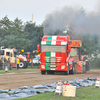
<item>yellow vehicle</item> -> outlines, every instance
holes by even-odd
[[[28,64],[27,66],[27,59],[21,55],[17,55],[17,50],[15,49],[5,48],[7,49],[0,49],[0,59],[2,57],[8,59],[6,60],[10,59],[11,67],[17,67],[17,57],[20,61],[19,68],[27,68]]]

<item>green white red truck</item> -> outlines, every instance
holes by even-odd
[[[67,74],[81,73],[85,73],[86,71],[86,61],[82,61],[81,59],[80,50],[79,48],[81,47],[81,42],[80,40],[76,40],[72,41],[70,40],[70,36],[43,36],[41,43],[41,48],[40,63],[41,61],[40,66],[41,74],[46,74],[47,71],[47,74],[54,74],[54,72],[64,72],[62,73],[69,75]],[[38,51],[40,47],[38,46],[39,47],[38,49]],[[84,56],[83,57],[84,59]]]

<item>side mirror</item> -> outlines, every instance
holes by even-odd
[[[71,45],[68,45],[68,52],[72,51],[71,50]]]
[[[40,44],[38,44],[37,46],[37,50],[39,53],[40,49]]]

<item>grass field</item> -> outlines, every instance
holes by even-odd
[[[16,99],[17,100],[100,100],[100,88],[95,88],[94,84],[93,86],[89,87],[83,87],[76,89],[76,97],[66,97],[62,96],[54,95],[54,92],[50,93],[43,93],[30,97],[26,98]]]
[[[26,72],[31,72],[35,71],[39,71],[41,70],[37,67],[39,66],[32,66],[34,67],[28,66],[28,70],[27,68],[25,69],[21,69],[17,70],[17,69],[8,70],[8,72],[5,72],[5,70],[0,70],[0,74],[9,73],[13,73]],[[38,70],[35,70],[36,69]]]
[[[28,68],[33,68],[31,69],[35,68],[39,69],[41,67],[39,66],[32,66],[34,67],[28,66]]]
[[[100,68],[92,68],[89,70],[100,70]]]

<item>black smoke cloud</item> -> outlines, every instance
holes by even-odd
[[[46,17],[43,25],[44,29],[44,35],[48,35],[53,34],[58,30],[59,30],[63,33],[64,30],[68,30],[66,31],[70,33],[68,34],[73,37],[75,38],[73,39],[77,39],[81,37],[85,34],[95,34],[99,35],[100,33],[100,8],[97,7],[97,11],[95,11],[97,12],[93,11],[86,13],[83,7],[70,7],[64,6],[66,7],[61,8],[63,9],[57,10],[47,15]]]

